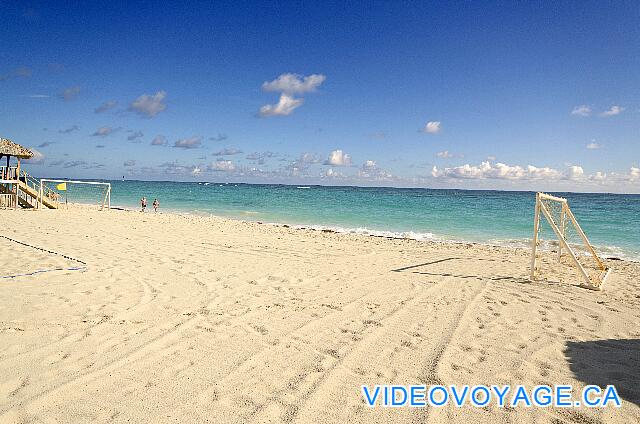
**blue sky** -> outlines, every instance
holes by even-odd
[[[584,191],[640,192],[640,5],[636,2],[603,2],[512,4],[434,2],[306,3],[200,2],[161,4],[157,2],[64,3],[4,2],[0,6],[0,95],[0,135],[38,150],[37,159],[27,166],[33,174],[53,177],[176,180],[268,182],[516,189],[560,189]]]

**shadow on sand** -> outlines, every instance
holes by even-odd
[[[584,342],[567,342],[565,353],[568,358],[570,369],[578,379],[588,385],[597,385],[603,388],[609,385],[614,385],[621,398],[640,406],[640,390],[638,386],[640,379],[640,339],[607,339]]]
[[[474,274],[459,274],[447,272],[430,272],[425,270],[426,267],[448,261],[462,260],[466,258],[454,257],[450,257],[429,262],[407,266],[390,270],[393,272],[408,272],[420,275],[450,277],[465,279],[486,279],[494,281],[509,280],[518,283],[530,283],[528,279],[510,276],[505,276],[495,275],[485,276]],[[499,260],[484,258],[473,258],[473,262],[499,262]],[[484,270],[491,269],[489,265],[485,265],[479,264],[478,267]],[[422,268],[421,271],[417,269]]]

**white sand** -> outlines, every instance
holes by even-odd
[[[87,267],[78,262],[0,238],[0,276],[47,271],[30,275],[0,279],[0,422],[424,422],[638,422],[640,418],[640,265],[632,262],[612,261],[615,270],[602,293],[578,288],[578,276],[548,258],[545,272],[554,282],[528,282],[529,251],[462,244],[451,245],[307,231],[212,218],[131,212],[62,211],[0,211],[0,234],[78,259]],[[580,388],[587,384],[615,384],[623,400],[622,408],[590,409],[469,407],[432,409],[370,409],[363,404],[360,385],[389,384],[571,384]]]

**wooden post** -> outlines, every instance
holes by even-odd
[[[40,183],[39,190],[38,209],[44,209],[42,208],[43,192],[43,183],[41,178]]]
[[[566,206],[566,203],[562,203],[561,213],[560,220],[560,230],[563,236],[566,238],[566,214],[565,210]],[[561,261],[562,251],[562,245],[563,244],[559,243],[558,248],[558,259],[559,263]]]
[[[104,197],[103,197],[101,205],[99,210],[102,211],[107,200],[108,192],[108,186],[104,193]]]
[[[536,265],[536,253],[538,241],[539,226],[540,216],[540,195],[538,192],[536,195],[535,209],[534,218],[534,232],[532,244],[531,270],[530,280],[535,281]]]

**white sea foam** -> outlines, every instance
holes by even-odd
[[[313,225],[293,225],[290,227],[297,229],[310,229],[318,231],[331,231],[343,234],[353,234],[364,235],[397,239],[409,239],[421,241],[432,240],[442,240],[434,235],[433,233],[425,233],[409,231],[399,231],[377,230],[371,229],[364,227],[358,227],[354,228],[337,226]],[[283,224],[275,224],[280,226]]]
[[[436,242],[457,244],[464,243],[471,243],[490,246],[501,247],[525,249],[530,249],[532,240],[528,238],[512,239],[489,239],[484,241],[449,238],[442,237],[430,232],[396,231],[367,229],[366,227],[358,227],[354,228],[337,226],[317,225],[304,225],[300,224],[296,225],[268,222],[267,225],[281,226],[285,225],[295,229],[309,229],[317,231],[331,231],[343,234],[355,234],[389,238],[394,239],[409,239],[419,241],[432,241]],[[604,258],[616,258],[635,261],[640,260],[640,252],[633,252],[630,254],[620,247],[614,246],[594,246],[599,255]],[[540,246],[542,250],[551,251],[557,250],[559,243],[557,240],[543,240]],[[590,255],[582,246],[572,244],[577,254],[584,255]]]

